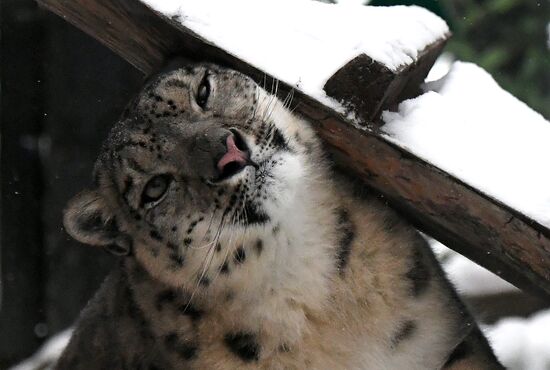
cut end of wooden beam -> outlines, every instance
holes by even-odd
[[[425,48],[414,63],[407,65],[397,71],[393,71],[364,54],[358,56],[341,68],[325,83],[324,90],[328,96],[335,99],[354,112],[359,119],[364,122],[378,122],[382,111],[387,109],[391,109],[405,99],[411,98],[420,94],[420,85],[424,80],[451,34],[447,34],[445,38],[439,40]]]

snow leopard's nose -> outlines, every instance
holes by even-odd
[[[221,128],[216,125],[205,125],[195,135],[187,153],[187,161],[196,175],[206,180],[214,182],[219,182],[232,176],[249,164],[249,150],[242,136],[236,129],[228,128]]]
[[[247,165],[251,164],[250,159],[250,154],[247,146],[244,140],[238,131],[234,129],[231,129],[225,140],[226,150],[217,163],[217,169],[219,173],[217,180],[220,181],[228,178],[243,170]]]

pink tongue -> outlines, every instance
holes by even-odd
[[[227,151],[225,155],[220,159],[217,165],[219,171],[223,172],[224,167],[228,164],[234,162],[244,165],[247,163],[247,158],[246,153],[242,151],[236,146],[233,135],[229,135],[226,140],[227,147]]]

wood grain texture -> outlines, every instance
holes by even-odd
[[[507,206],[496,201],[389,142],[381,136],[374,125],[356,127],[339,114],[296,90],[294,97],[295,111],[311,121],[319,134],[324,139],[338,164],[351,171],[383,195],[392,206],[398,209],[418,227],[450,247],[523,289],[548,298],[550,294],[550,230]],[[273,84],[273,78],[227,52],[205,42],[174,20],[162,17],[135,0],[112,0],[108,2],[96,0],[37,0],[42,4],[105,44],[147,75],[160,67],[168,57],[179,55],[195,60],[205,60],[228,66],[249,75],[260,83]],[[326,87],[331,96],[347,99],[350,104],[360,108],[360,117],[371,123],[377,120],[381,110],[396,104],[403,98],[414,96],[421,82],[443,45],[443,40],[425,49],[419,62],[400,71],[401,75],[380,77],[379,86],[388,86],[382,95],[378,86],[378,94],[360,84],[349,71],[361,71],[370,60],[361,55],[329,80]],[[279,83],[279,94],[284,97],[293,89],[283,83]],[[375,77],[384,68],[372,66],[366,74]],[[363,104],[362,99],[370,103]]]

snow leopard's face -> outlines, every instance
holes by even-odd
[[[289,123],[290,114],[277,99],[267,93],[249,78],[237,72],[212,65],[196,65],[171,71],[152,80],[127,109],[105,143],[96,165],[95,174],[96,189],[84,192],[74,199],[66,212],[65,223],[70,234],[81,241],[106,247],[116,254],[127,254],[133,251],[135,256],[152,270],[168,269],[175,272],[189,265],[197,267],[207,251],[223,248],[219,243],[221,232],[266,227],[281,215],[277,213],[291,197],[292,189],[301,177],[303,160],[312,150],[312,144],[300,137],[300,129]]]

